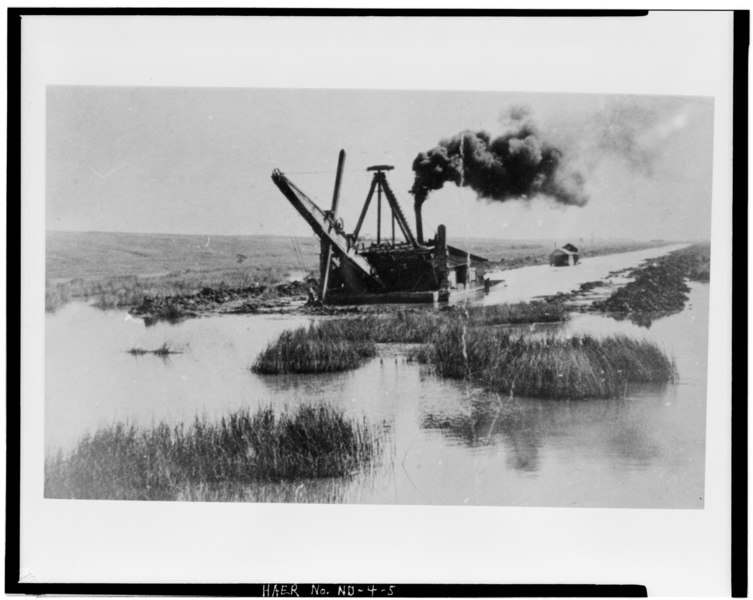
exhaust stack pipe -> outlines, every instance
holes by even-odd
[[[414,207],[416,223],[416,233],[417,241],[420,246],[424,244],[423,236],[422,215],[422,202],[418,200],[414,200]]]

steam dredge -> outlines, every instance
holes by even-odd
[[[447,301],[452,290],[468,290],[482,283],[481,274],[488,260],[448,245],[445,225],[439,225],[433,238],[424,241],[421,202],[414,202],[416,235],[412,230],[387,180],[386,173],[395,167],[388,165],[373,165],[366,170],[374,174],[356,226],[350,233],[345,232],[343,221],[337,217],[345,153],[340,150],[331,207],[328,211],[321,208],[277,168],[272,175],[272,180],[292,205],[307,222],[321,241],[318,300],[325,304],[348,304],[426,302]],[[361,238],[361,229],[376,195],[376,239],[368,241]],[[390,231],[382,231],[382,210],[389,210]]]

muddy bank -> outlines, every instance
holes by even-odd
[[[682,310],[688,299],[689,288],[686,281],[691,280],[709,282],[710,246],[697,244],[645,263],[629,271],[625,275],[633,280],[619,289],[606,299],[592,303],[591,310],[626,315],[637,313],[672,314]]]
[[[694,246],[673,252],[663,257],[649,259],[639,266],[610,272],[605,276],[595,272],[596,277],[605,277],[581,283],[579,287],[569,292],[551,295],[533,296],[530,300],[543,302],[555,308],[562,307],[567,310],[585,312],[594,310],[620,316],[681,310],[687,293],[682,282],[683,277],[708,281],[708,244],[703,259],[703,246]],[[381,313],[395,311],[392,305],[322,306],[316,300],[318,285],[316,278],[310,277],[303,281],[286,282],[268,285],[258,284],[242,287],[205,287],[197,293],[147,296],[129,311],[131,315],[145,319],[147,324],[163,321],[176,322],[186,318],[212,314],[286,314],[334,316],[358,313]],[[551,273],[537,273],[538,281],[550,281]],[[526,281],[511,281],[509,288],[525,287]],[[500,304],[509,304],[513,298],[499,299]]]
[[[648,327],[655,319],[682,311],[688,300],[689,288],[686,282],[693,281],[708,283],[710,278],[710,244],[695,244],[659,257],[646,260],[636,267],[612,271],[604,279],[585,282],[570,292],[540,297],[541,301],[562,305],[569,311],[606,313],[616,319],[627,319],[638,325]]]
[[[569,292],[561,292],[553,295],[543,296],[538,299],[541,301],[553,305],[559,305],[570,311],[586,312],[590,310],[594,301],[601,299],[609,295],[616,285],[608,279],[606,280],[595,280],[582,283],[578,288]]]
[[[639,325],[648,327],[655,319],[682,311],[688,300],[689,289],[687,281],[708,282],[710,277],[710,246],[706,244],[696,244],[657,258],[648,260],[636,267],[612,272],[604,280],[586,282],[573,291],[545,297],[544,301],[564,304],[569,310],[584,312],[605,312],[616,319],[627,319]]]
[[[179,322],[185,319],[214,314],[297,314],[317,316],[334,316],[361,313],[389,312],[390,307],[368,306],[325,306],[316,301],[317,279],[310,278],[305,281],[286,282],[273,285],[257,285],[240,288],[223,288],[215,289],[207,287],[194,294],[159,296],[146,296],[140,304],[129,309],[129,314],[143,319],[149,325],[160,321]]]
[[[130,309],[129,313],[146,321],[156,322],[160,320],[175,321],[210,313],[250,314],[270,312],[282,312],[300,307],[314,298],[317,282],[314,278],[303,281],[286,282],[273,285],[265,285],[259,284],[241,288],[203,288],[199,293],[158,296],[146,296],[141,303]]]

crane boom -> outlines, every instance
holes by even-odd
[[[355,248],[351,247],[345,234],[339,230],[331,214],[323,210],[280,171],[275,169],[272,175],[272,180],[293,206],[309,224],[317,236],[324,241],[328,242],[335,251],[336,255],[351,265],[357,272],[383,286],[381,281],[367,260],[356,252]]]

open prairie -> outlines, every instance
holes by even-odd
[[[109,232],[52,232],[46,235],[46,280],[47,310],[54,310],[73,299],[90,300],[102,308],[139,305],[145,297],[194,294],[205,288],[225,289],[277,284],[285,281],[317,276],[320,244],[314,236],[223,236],[148,234]],[[504,270],[546,263],[556,240],[515,240],[469,239],[451,241],[465,250],[488,258],[495,268]],[[660,246],[663,241],[598,240],[577,240],[583,257],[604,255]]]

